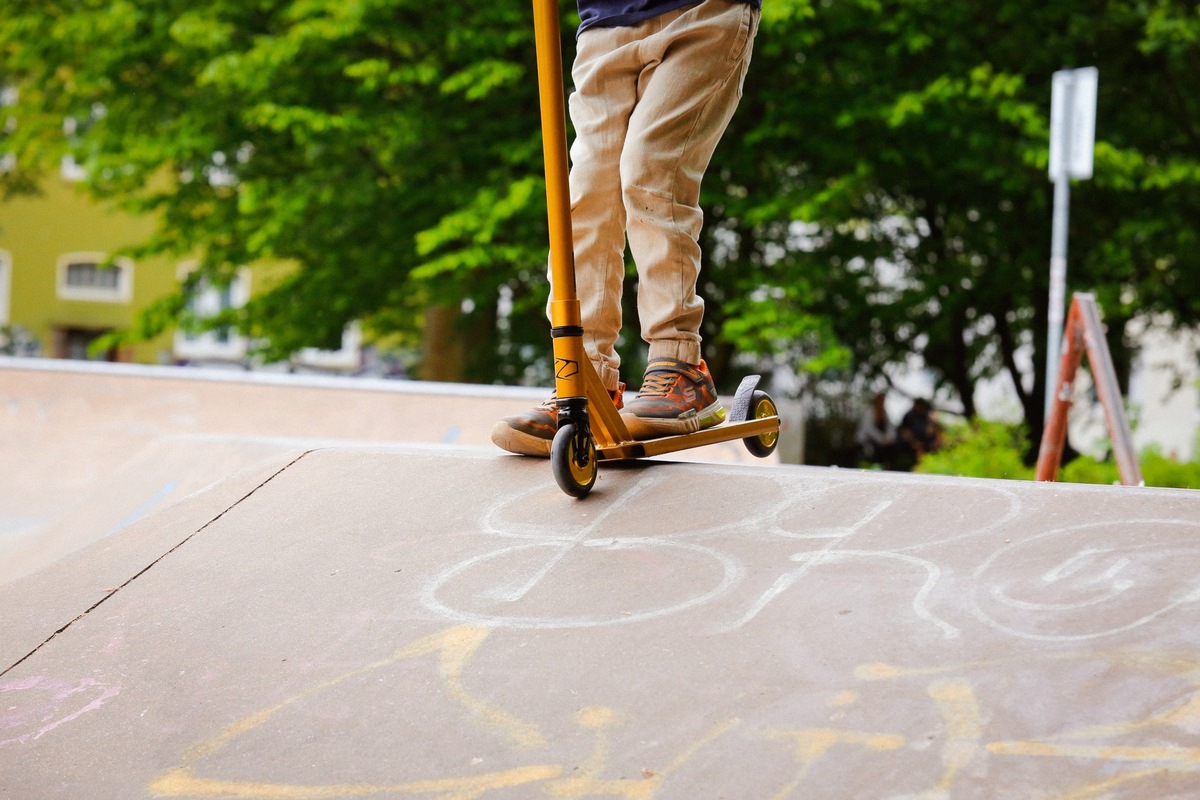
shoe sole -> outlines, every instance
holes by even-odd
[[[494,444],[507,451],[515,454],[545,458],[549,458],[551,449],[552,441],[517,430],[502,421],[498,421],[491,431],[491,438]]]
[[[629,431],[632,438],[639,440],[691,433],[717,425],[726,419],[726,411],[718,402],[694,414],[679,418],[664,418],[640,417],[630,413],[622,413],[621,417]]]

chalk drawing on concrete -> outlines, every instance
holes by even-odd
[[[958,637],[959,629],[934,612],[934,591],[944,571],[934,559],[921,556],[923,550],[988,534],[1011,523],[1022,511],[1016,495],[1000,487],[970,487],[971,503],[956,502],[956,488],[948,486],[940,504],[930,505],[916,482],[899,480],[880,486],[834,480],[818,482],[799,490],[766,472],[752,478],[723,476],[714,490],[729,494],[732,502],[701,519],[682,506],[668,533],[632,537],[626,532],[641,529],[640,512],[664,493],[657,491],[666,475],[644,475],[601,504],[563,508],[561,495],[541,486],[502,500],[485,511],[478,530],[490,538],[513,543],[479,552],[442,570],[425,584],[419,597],[425,608],[456,622],[518,628],[578,628],[637,623],[708,606],[720,605],[718,629],[729,632],[748,624],[817,568],[859,561],[882,561],[903,566],[896,575],[920,574],[910,604],[913,613],[947,638]],[[747,585],[747,560],[730,551],[734,538],[783,546],[771,564],[756,563],[755,586]],[[756,502],[751,508],[739,502],[737,480],[753,480]],[[592,580],[571,580],[571,574],[611,576],[601,594]],[[916,544],[911,541],[913,525],[930,535]],[[818,549],[795,551],[808,544]]]
[[[88,676],[68,681],[39,675],[0,682],[0,747],[19,745],[38,740],[59,728],[101,708],[120,693],[121,687]]]
[[[1196,542],[1200,540],[1200,522],[1152,518],[1084,523],[1050,530],[1001,546],[974,570],[973,613],[992,628],[1020,638],[1044,641],[1085,641],[1128,631],[1200,602],[1200,578],[1194,563]],[[1027,564],[1049,565],[1032,573],[1023,566]]]

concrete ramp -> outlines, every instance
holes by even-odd
[[[340,444],[416,443],[456,447],[491,447],[490,431],[495,420],[544,400],[550,390],[204,369],[104,364],[0,357],[0,584],[29,573],[131,524],[153,510],[166,508],[236,472],[270,462],[293,451]],[[727,442],[677,454],[676,461],[755,461],[740,442]]]
[[[1196,798],[1200,790],[1200,493],[934,478],[807,468],[671,463],[604,466],[592,496],[576,502],[556,489],[546,463],[478,449],[340,447],[279,453],[0,589],[0,796],[18,798],[434,798],[438,800],[856,798]]]

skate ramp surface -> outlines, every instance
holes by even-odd
[[[490,431],[495,420],[542,401],[550,390],[308,375],[248,372],[232,369],[158,367],[0,357],[0,584],[29,573],[129,525],[154,510],[167,507],[239,471],[269,463],[298,449],[349,443],[420,443],[452,448],[491,447]],[[754,461],[740,442],[728,442],[679,454],[675,460],[716,461]]]
[[[580,502],[560,493],[545,462],[486,450],[412,446],[341,446],[278,453],[0,589],[0,797],[29,798],[589,798],[1195,798],[1200,784],[1200,495],[1196,492],[953,479],[807,468],[675,463],[603,465],[595,492]]]

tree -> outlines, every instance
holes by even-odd
[[[1165,312],[1180,326],[1200,322],[1197,237],[1200,196],[1200,14],[1183,2],[935,3],[907,0],[814,3],[781,0],[767,5],[744,109],[725,151],[718,227],[735,231],[737,274],[728,292],[733,318],[723,328],[740,347],[774,353],[808,331],[809,339],[845,349],[849,370],[869,375],[918,354],[956,394],[971,417],[975,382],[1004,370],[1017,388],[1034,443],[1041,437],[1051,189],[1046,177],[1050,75],[1063,66],[1098,65],[1100,80],[1095,179],[1073,189],[1070,286],[1096,292],[1106,315],[1114,353],[1129,354],[1121,337],[1134,313]],[[1023,345],[1036,351],[1034,374],[1021,370],[1016,355]]]
[[[455,3],[435,10],[417,0],[231,0],[136,2],[11,0],[0,11],[1,78],[20,89],[2,148],[15,156],[16,167],[0,177],[7,192],[27,190],[67,152],[86,169],[86,188],[96,197],[162,220],[158,234],[132,254],[197,254],[203,262],[195,281],[151,310],[137,336],[187,320],[187,295],[201,280],[221,284],[241,265],[275,261],[294,267],[279,285],[218,324],[232,323],[267,344],[267,357],[281,357],[304,346],[337,347],[345,324],[358,318],[377,334],[417,335],[429,306],[474,307],[481,318],[494,310],[498,285],[512,284],[518,326],[544,272],[545,229],[533,64],[531,12],[512,3]],[[519,377],[523,357],[515,347],[512,357],[482,377]],[[63,138],[63,119],[74,121]]]
[[[1073,187],[1070,285],[1095,292],[1106,314],[1113,353],[1121,357],[1124,326],[1136,313],[1163,312],[1179,326],[1200,322],[1196,220],[1200,214],[1200,14],[1180,0],[1000,0],[989,5],[960,0],[767,0],[744,101],[704,183],[706,353],[727,386],[740,368],[736,354],[795,361],[814,373],[872,377],[919,355],[973,416],[973,387],[984,377],[1007,372],[1019,394],[1033,442],[1041,437],[1051,189],[1047,176],[1050,75],[1060,67],[1094,65],[1101,70],[1095,179]],[[463,2],[430,8],[416,0],[163,0],[150,4],[90,0],[9,0],[0,11],[1,79],[21,89],[2,148],[16,155],[17,168],[0,177],[5,190],[27,189],[64,148],[87,168],[92,192],[160,217],[163,229],[143,252],[202,253],[205,276],[218,281],[240,264],[277,260],[295,265],[288,279],[229,320],[268,340],[275,356],[305,345],[334,345],[348,320],[413,340],[427,316],[442,329],[464,332],[463,377],[486,381],[547,380],[550,347],[544,316],[546,230],[530,12],[523,3]],[[147,321],[148,330],[187,316],[182,296],[166,300]],[[564,53],[573,53],[574,3],[562,0]],[[633,371],[639,348],[632,340],[621,347]],[[1036,353],[1032,372],[1021,367],[1022,347]],[[61,145],[63,117],[78,123]]]

